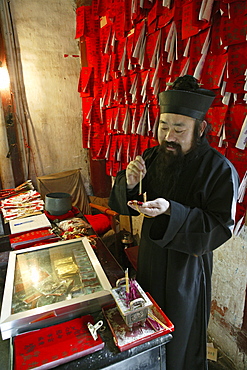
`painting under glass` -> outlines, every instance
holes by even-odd
[[[3,339],[6,339],[16,334],[37,328],[66,319],[67,317],[72,318],[79,314],[88,314],[100,309],[102,305],[112,300],[111,291],[111,286],[91,246],[86,238],[60,242],[38,247],[15,251],[10,252],[2,308],[0,325]]]

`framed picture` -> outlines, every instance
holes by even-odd
[[[0,325],[3,340],[18,334],[58,323],[100,310],[103,305],[113,301],[111,293],[111,285],[87,238],[83,237],[76,239],[49,244],[10,252],[3,298]]]

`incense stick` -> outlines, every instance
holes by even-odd
[[[170,330],[170,328],[161,321],[153,314],[152,313],[149,309],[148,311],[148,316],[155,321],[164,328]]]
[[[126,289],[126,293],[129,293],[129,280],[128,271],[128,267],[125,271],[125,275]]]
[[[139,187],[139,195],[143,194],[142,193],[142,171],[140,171]]]

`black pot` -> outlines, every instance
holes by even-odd
[[[62,215],[68,212],[72,207],[72,199],[70,194],[69,193],[55,192],[57,193],[52,193],[46,194],[45,199],[45,210],[50,213],[48,214],[55,215]]]

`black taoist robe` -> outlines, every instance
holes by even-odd
[[[142,228],[139,251],[137,279],[144,291],[149,292],[173,323],[175,327],[172,340],[167,345],[167,370],[200,370],[207,369],[206,352],[206,340],[207,328],[210,310],[211,294],[212,251],[228,240],[231,236],[234,223],[234,216],[238,185],[238,176],[232,164],[223,156],[209,145],[204,137],[199,147],[184,156],[184,161],[175,190],[170,198],[168,194],[158,194],[154,185],[155,168],[158,152],[158,146],[146,150],[143,156],[148,171],[143,181],[143,192],[147,192],[147,199],[152,200],[161,196],[170,201],[171,216],[161,215],[154,218],[144,218]],[[139,215],[127,205],[127,201],[133,199],[140,199],[137,186],[131,191],[127,191],[125,171],[120,171],[117,175],[110,197],[109,206],[121,214]]]

